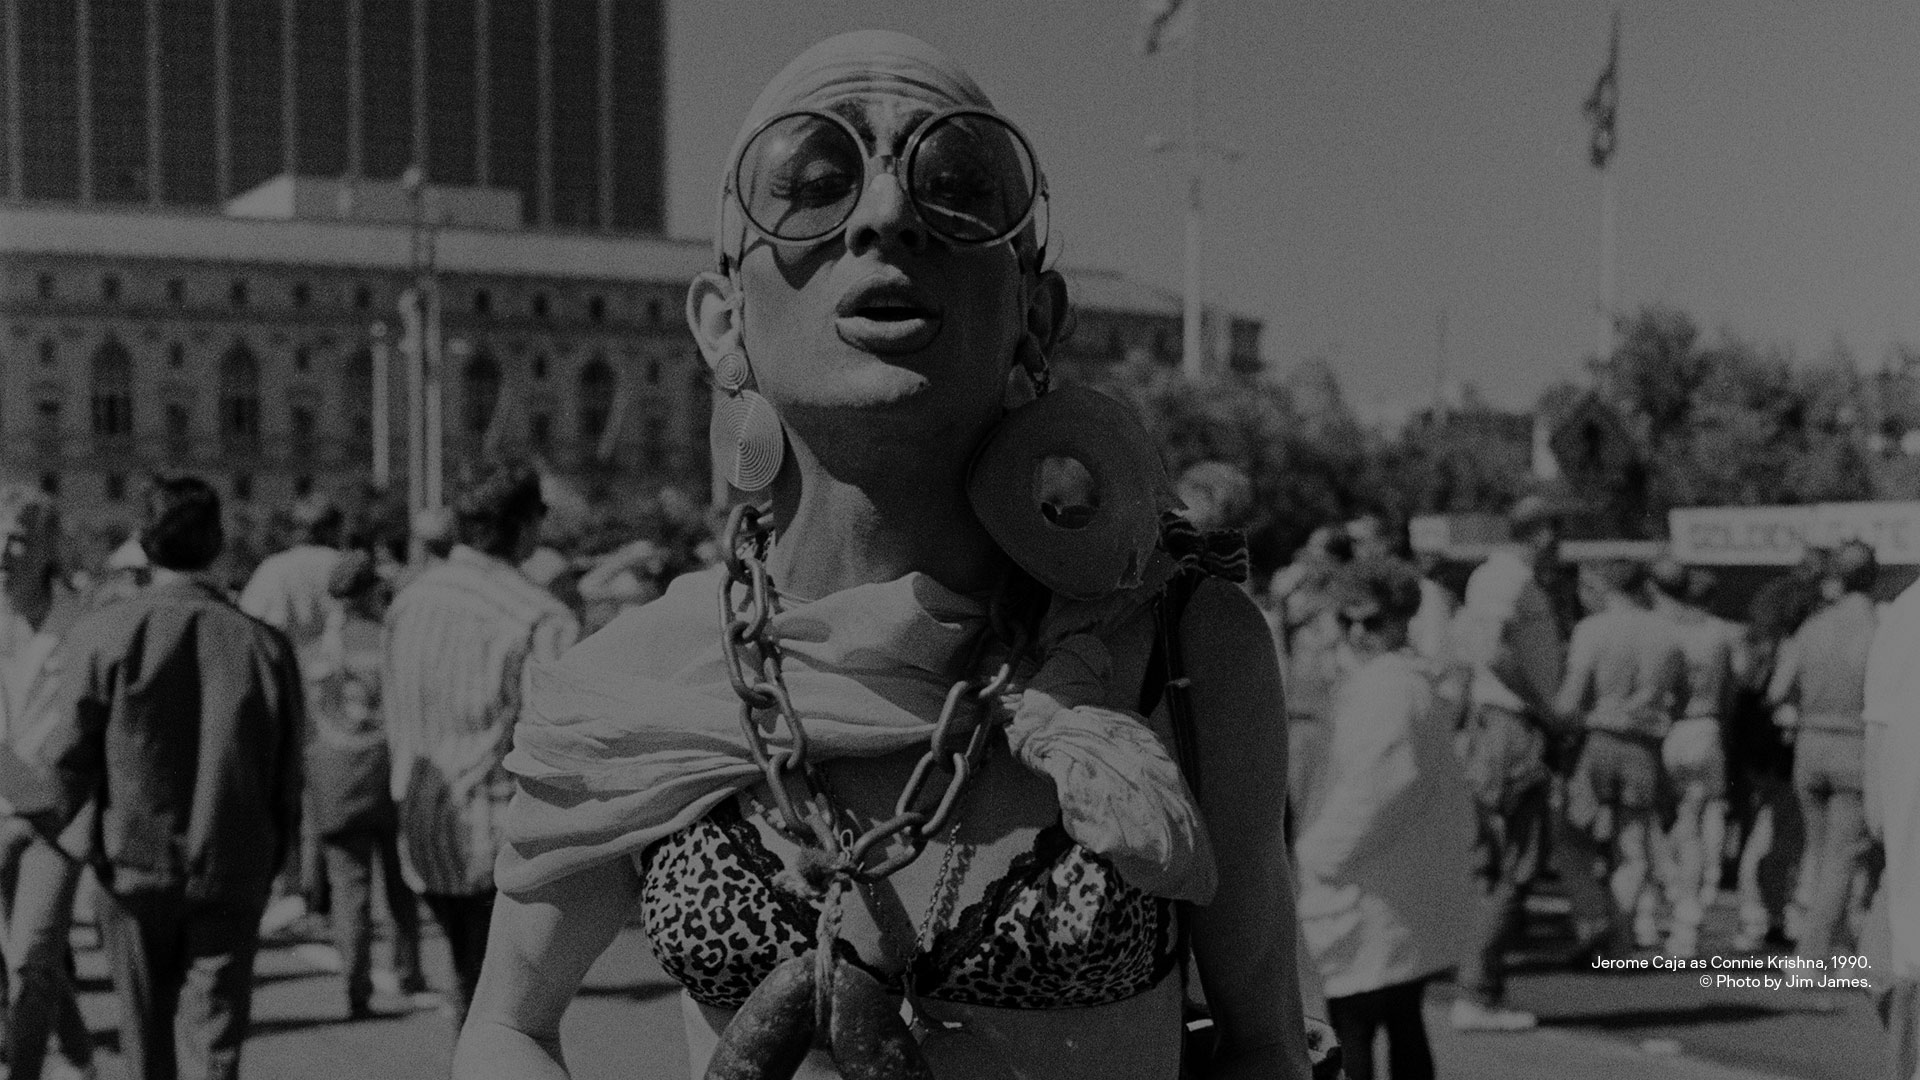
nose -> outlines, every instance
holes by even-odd
[[[927,238],[925,231],[910,205],[903,185],[898,178],[897,163],[888,161],[889,168],[877,170],[868,183],[846,224],[846,238],[850,253],[859,254],[878,246],[896,245],[916,253],[925,249]]]

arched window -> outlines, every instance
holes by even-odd
[[[475,439],[483,438],[490,427],[500,399],[502,376],[499,366],[487,353],[478,353],[468,361],[462,374],[462,400],[467,432]]]
[[[132,434],[132,361],[128,350],[115,338],[109,337],[94,354],[91,367],[91,419],[93,435],[104,438],[124,438]]]
[[[349,452],[357,460],[370,460],[373,452],[373,359],[371,349],[363,347],[347,356],[345,363],[345,400],[353,437]]]
[[[220,428],[222,443],[230,447],[250,449],[258,447],[260,431],[259,367],[256,358],[243,342],[237,341],[222,359],[220,367]]]
[[[614,392],[614,375],[603,359],[596,357],[581,370],[579,377],[578,434],[582,442],[597,443],[607,429]]]

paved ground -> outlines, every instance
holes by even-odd
[[[1441,1077],[1483,1080],[1642,1078],[1649,1080],[1851,1080],[1878,1077],[1878,1027],[1864,994],[1814,995],[1776,991],[1701,990],[1694,975],[1665,972],[1623,974],[1537,968],[1519,975],[1512,990],[1517,1003],[1540,1012],[1544,1027],[1521,1035],[1458,1035],[1446,1028],[1444,1010],[1450,987],[1435,988],[1429,1018]],[[333,958],[324,944],[287,942],[265,950],[260,961],[254,1036],[248,1046],[244,1073],[255,1080],[337,1080],[344,1077],[437,1078],[448,1076],[452,1036],[450,1020],[429,1006],[384,1019],[345,1023],[340,1018],[344,1005],[338,977],[325,970]],[[628,930],[603,957],[567,1018],[564,1035],[576,1080],[683,1080],[687,1075],[677,992],[661,975],[638,931]],[[83,1007],[97,1034],[102,1080],[122,1078],[104,960],[91,945],[92,932],[82,927],[75,936],[82,945]],[[447,970],[439,941],[428,942],[430,979]]]

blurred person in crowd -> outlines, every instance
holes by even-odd
[[[235,1078],[248,1025],[258,928],[276,875],[299,844],[304,693],[294,651],[282,632],[246,615],[204,577],[224,546],[219,498],[203,480],[160,478],[148,495],[140,542],[153,568],[153,583],[130,600],[88,612],[75,622],[55,654],[54,726],[39,752],[57,780],[63,846],[93,867],[110,898],[97,912],[121,1004],[121,1047],[128,1075],[139,1080],[173,1080],[185,1068],[194,1077]]]
[[[293,504],[289,514],[295,542],[291,547],[268,556],[256,567],[239,596],[239,609],[287,634],[305,677],[309,719],[313,711],[315,650],[339,603],[328,593],[328,582],[340,559],[346,521],[341,507],[330,497],[316,493]],[[319,838],[309,830],[302,840],[298,862],[288,868],[288,878],[279,884],[280,900],[271,906],[264,932],[270,937],[309,911],[326,911],[326,877]],[[309,805],[303,817],[310,825],[314,815],[311,799],[324,793],[308,792]]]
[[[1525,901],[1548,862],[1550,827],[1548,744],[1556,726],[1553,698],[1563,675],[1565,648],[1552,604],[1538,579],[1557,558],[1561,531],[1561,509],[1537,495],[1521,499],[1508,514],[1514,541],[1495,550],[1471,575],[1451,635],[1463,661],[1473,667],[1468,693],[1469,709],[1460,746],[1464,770],[1478,810],[1474,861],[1486,904],[1458,976],[1462,992],[1449,1017],[1456,1030],[1517,1031],[1535,1026],[1533,1014],[1504,1007],[1506,945],[1521,930]]]
[[[376,865],[393,925],[392,967],[399,992],[412,995],[426,989],[420,958],[420,919],[416,898],[403,879],[398,848],[398,820],[391,793],[391,762],[381,710],[380,686],[383,624],[388,596],[371,554],[357,550],[344,555],[329,578],[329,593],[338,601],[312,657],[307,679],[315,691],[310,702],[313,733],[306,754],[311,832],[320,838],[331,894],[332,931],[342,961],[348,1018],[373,1016],[371,966],[371,885]]]
[[[1855,874],[1868,854],[1863,798],[1865,681],[1868,657],[1878,618],[1870,594],[1879,574],[1873,548],[1851,540],[1832,554],[1822,592],[1829,603],[1805,621],[1782,653],[1768,690],[1773,704],[1791,708],[1794,743],[1793,785],[1805,824],[1806,845],[1795,901],[1803,913],[1798,927],[1789,927],[1801,956],[1826,957],[1843,942]]]
[[[1728,713],[1727,736],[1731,816],[1741,832],[1736,876],[1740,924],[1731,944],[1738,951],[1754,951],[1766,943],[1786,945],[1785,925],[1803,842],[1802,823],[1792,785],[1793,751],[1787,728],[1776,722],[1776,711],[1768,698],[1768,689],[1786,643],[1818,602],[1818,583],[1807,579],[1805,563],[1793,573],[1770,579],[1749,600],[1739,671]]]
[[[1727,770],[1722,725],[1735,671],[1738,632],[1703,608],[1702,580],[1673,559],[1661,559],[1650,574],[1654,611],[1672,625],[1684,659],[1680,712],[1662,742],[1661,758],[1669,788],[1676,801],[1674,820],[1669,832],[1672,863],[1667,887],[1673,922],[1665,950],[1671,955],[1691,957],[1697,952],[1699,930],[1706,908],[1717,889],[1725,827]]]
[[[1469,866],[1475,826],[1473,805],[1452,749],[1456,707],[1435,692],[1439,670],[1410,649],[1409,621],[1421,603],[1420,577],[1410,565],[1377,557],[1359,558],[1336,574],[1333,585],[1335,612],[1355,661],[1335,692],[1326,797],[1296,843],[1303,938],[1322,975],[1330,1017],[1342,1047],[1345,1075],[1354,1080],[1373,1080],[1375,1033],[1385,1028],[1391,1076],[1398,1080],[1425,1080],[1435,1072],[1422,1012],[1425,985],[1455,965],[1475,920],[1478,895]]]
[[[1566,677],[1554,705],[1562,719],[1582,726],[1586,734],[1567,793],[1568,822],[1591,840],[1607,867],[1614,909],[1609,944],[1617,944],[1621,930],[1631,923],[1635,945],[1649,949],[1659,943],[1651,892],[1659,837],[1659,801],[1662,779],[1661,751],[1686,686],[1686,658],[1678,630],[1648,606],[1644,566],[1626,559],[1582,566],[1579,576],[1583,607],[1590,613],[1576,625],[1570,642]]]
[[[1341,675],[1343,639],[1332,605],[1331,580],[1338,569],[1353,561],[1353,544],[1343,529],[1325,525],[1313,531],[1290,565],[1275,573],[1269,588],[1268,601],[1275,609],[1289,733],[1288,803],[1291,821],[1296,824],[1313,816],[1322,792],[1328,731],[1327,726],[1333,691]]]
[[[1875,970],[1887,969],[1873,979],[1877,1004],[1888,1034],[1886,1080],[1909,1080],[1920,1075],[1920,921],[1913,914],[1920,911],[1920,582],[1909,586],[1881,613],[1867,662],[1863,697],[1864,731],[1863,804],[1869,835],[1883,847],[1885,864],[1873,917],[1887,943],[1871,960]]]
[[[1353,555],[1356,560],[1377,560],[1397,557],[1396,544],[1384,519],[1377,514],[1367,514],[1354,519],[1346,524],[1346,533],[1353,546]]]
[[[501,840],[500,819],[514,787],[501,762],[510,748],[531,667],[559,656],[579,635],[573,612],[517,569],[536,545],[545,508],[537,472],[522,464],[501,465],[462,494],[454,506],[459,541],[444,561],[428,569],[397,594],[387,614],[381,692],[392,759],[391,791],[398,807],[403,858],[449,943],[454,971],[451,999],[457,1027],[464,1022],[482,966],[494,897],[493,864]]]
[[[1421,550],[1414,555],[1419,574],[1420,605],[1409,626],[1410,644],[1417,655],[1434,662],[1451,664],[1454,656],[1450,641],[1452,623],[1459,605],[1459,597],[1438,579],[1443,559],[1441,552]]]
[[[7,1001],[0,1043],[6,1045],[10,1078],[38,1080],[50,1032],[57,1033],[63,1054],[83,1076],[94,1076],[92,1039],[76,999],[68,931],[81,866],[55,846],[46,815],[52,800],[34,768],[55,712],[45,707],[55,688],[47,668],[60,639],[79,611],[80,601],[62,586],[58,560],[59,520],[51,499],[27,488],[0,488],[0,742],[0,755],[12,755],[3,771],[21,781],[0,793],[9,815],[0,820],[0,926],[4,927],[5,982],[0,982],[0,999]]]
[[[643,605],[661,595],[671,553],[654,539],[639,538],[595,558],[579,577],[578,592],[583,604],[583,633],[590,634],[610,622],[623,611]]]
[[[1182,473],[1176,483],[1176,493],[1187,509],[1184,515],[1202,533],[1242,527],[1252,506],[1253,492],[1251,480],[1241,469],[1222,461],[1204,461],[1191,466]]]

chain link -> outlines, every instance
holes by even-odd
[[[798,843],[811,843],[825,854],[836,881],[873,882],[884,879],[917,859],[930,840],[946,828],[963,792],[984,759],[994,725],[989,722],[993,703],[1008,690],[1029,639],[1005,589],[998,590],[988,606],[989,631],[976,641],[967,670],[980,671],[993,639],[1006,643],[1008,652],[991,677],[958,679],[949,689],[924,751],[895,802],[892,815],[853,836],[837,826],[847,815],[833,803],[810,755],[807,732],[784,683],[781,650],[768,628],[774,612],[774,588],[765,565],[773,534],[770,516],[761,506],[740,505],[730,513],[721,542],[726,573],[718,591],[722,649],[730,682],[741,701],[740,720],[747,747],[771,794],[775,827]],[[937,767],[952,771],[943,789],[933,798],[927,789]],[[875,863],[867,863],[897,837],[904,844]],[[797,801],[791,784],[804,793]]]

